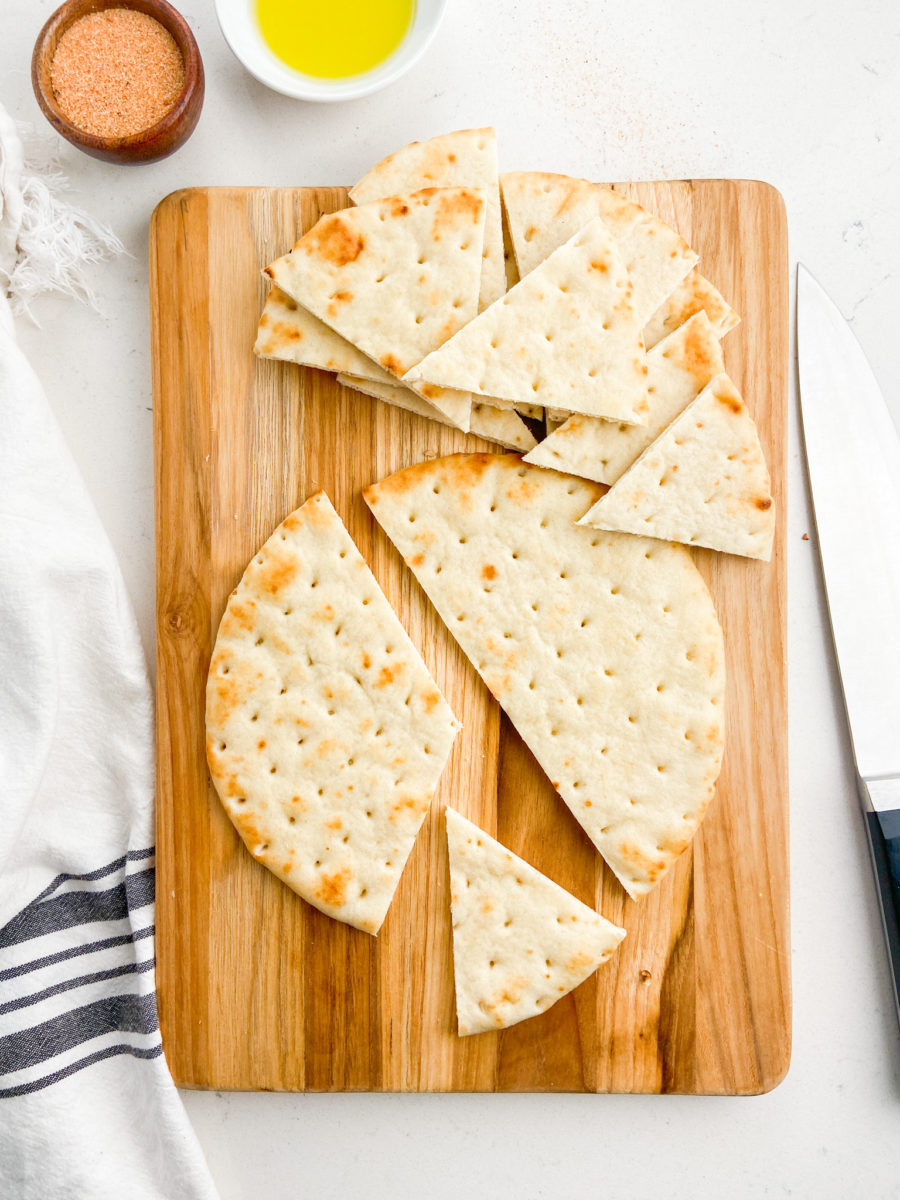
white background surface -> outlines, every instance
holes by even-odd
[[[148,216],[158,200],[177,187],[202,184],[349,184],[381,156],[410,140],[468,125],[494,123],[500,136],[502,169],[552,169],[601,179],[728,176],[759,177],[780,187],[788,208],[792,262],[803,259],[850,317],[897,416],[900,405],[900,237],[896,198],[900,191],[900,9],[895,0],[746,0],[739,6],[712,0],[646,0],[639,5],[561,0],[453,0],[436,43],[412,74],[378,96],[336,107],[306,106],[269,92],[244,72],[219,36],[211,0],[181,0],[201,47],[207,71],[207,101],[198,131],[183,150],[157,166],[122,168],[96,163],[62,143],[62,157],[78,202],[113,225],[133,256],[95,270],[100,317],[69,302],[43,301],[36,310],[42,326],[20,331],[120,557],[150,657],[153,651],[152,431],[146,257]],[[789,512],[794,1052],[788,1079],[769,1096],[747,1099],[566,1096],[304,1096],[185,1094],[185,1099],[224,1199],[242,1197],[522,1197],[593,1196],[900,1197],[900,1046],[866,849],[822,618],[822,604],[802,473],[792,381]],[[16,117],[45,129],[31,92],[27,69],[34,37],[54,6],[51,0],[0,0],[0,96]]]

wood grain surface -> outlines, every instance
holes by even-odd
[[[325,213],[347,204],[344,189],[201,189],[175,193],[157,207],[150,232],[155,413],[158,661],[157,973],[160,1017],[167,1060],[178,1085],[215,1089],[759,1093],[782,1079],[790,1057],[790,997],[785,616],[786,584],[785,497],[788,270],[784,206],[778,193],[761,182],[712,180],[622,185],[623,190],[675,225],[700,253],[702,269],[744,315],[724,344],[726,364],[758,422],[779,508],[775,552],[771,565],[695,550],[724,628],[729,680],[726,753],[717,796],[692,846],[652,895],[629,901],[438,618],[360,498],[361,487],[424,458],[488,444],[340,388],[328,374],[254,358],[251,350],[266,288],[259,271]],[[204,686],[210,656],[225,601],[251,557],[285,515],[321,487],[328,493],[463,726],[379,938],[375,939],[319,914],[257,864],[240,842],[208,780],[204,752]],[[611,962],[546,1013],[503,1032],[460,1039],[455,1033],[447,858],[441,811],[447,801],[629,933]]]

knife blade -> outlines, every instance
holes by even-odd
[[[900,436],[865,356],[842,314],[802,263],[797,276],[797,329],[801,414],[819,550],[835,650],[855,760],[859,796],[865,817],[894,983],[894,997],[900,1019]]]

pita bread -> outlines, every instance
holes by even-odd
[[[505,1028],[546,1011],[609,959],[625,935],[625,930],[612,924],[448,806],[446,816],[450,872],[454,966],[458,1031],[461,1036]]]
[[[514,250],[509,232],[508,223],[504,211],[502,215],[503,243],[506,287],[508,292],[520,279],[516,263]]]
[[[722,636],[708,591],[687,550],[680,546],[588,529],[574,523],[602,493],[602,486],[524,464],[515,455],[457,455],[408,468],[364,490],[364,498],[470,660],[512,721],[569,808],[632,897],[648,892],[689,843],[713,793],[722,758],[724,722],[724,657]]]
[[[774,537],[775,516],[770,479],[755,425],[736,387],[726,375],[718,375],[582,518],[581,524],[599,529],[619,530],[769,561]]]
[[[484,193],[473,189],[425,189],[406,196],[396,196],[325,216],[286,254],[264,270],[287,294],[397,378],[464,326],[477,312],[485,208]],[[468,420],[470,397],[455,397],[447,403],[437,388],[424,397],[463,427]]]
[[[534,447],[537,442],[528,427],[513,410],[496,410],[486,404],[474,403],[472,407],[469,432],[510,449],[523,452]],[[338,376],[338,383],[424,417],[452,426],[452,422],[426,401],[410,390],[394,383],[382,384],[342,374]]]
[[[355,204],[365,204],[388,196],[404,194],[428,187],[462,187],[483,189],[487,201],[479,298],[479,309],[486,308],[506,291],[496,137],[493,127],[456,131],[421,142],[413,142],[379,162],[349,192]]]
[[[325,370],[350,373],[391,384],[395,378],[280,289],[272,285],[260,318],[254,351],[260,357],[278,359]]]
[[[701,311],[661,342],[647,355],[648,375],[648,413],[646,426],[625,425],[574,414],[525,457],[527,462],[612,485],[645,449],[725,366],[720,346],[705,313]]]
[[[646,366],[639,324],[631,303],[631,284],[602,219],[595,218],[505,295],[407,373],[405,381],[432,383],[516,402],[529,402],[642,424],[646,408]]]
[[[720,339],[740,323],[740,318],[716,288],[695,269],[676,288],[644,327],[644,342],[648,350],[687,321],[695,314],[701,311],[706,313],[715,336]]]
[[[206,700],[207,754],[211,776],[226,811],[253,856],[306,900],[328,915],[374,935],[380,929],[459,726],[326,495],[320,492],[284,520],[250,563],[228,603],[220,625],[210,667]]]
[[[675,230],[634,202],[602,185],[571,177],[539,172],[520,172],[502,175],[501,182],[504,204],[519,273],[522,279],[589,222],[598,217],[604,221],[633,285],[633,305],[641,327],[649,320],[697,262],[698,256]]]

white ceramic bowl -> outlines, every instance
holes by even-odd
[[[387,59],[368,71],[354,76],[337,79],[319,78],[295,71],[275,55],[264,40],[255,18],[255,0],[216,0],[216,11],[220,27],[229,47],[250,73],[273,90],[295,98],[323,102],[349,100],[367,95],[395,81],[414,65],[427,49],[437,30],[448,0],[417,0],[414,20],[412,26],[399,46]]]

